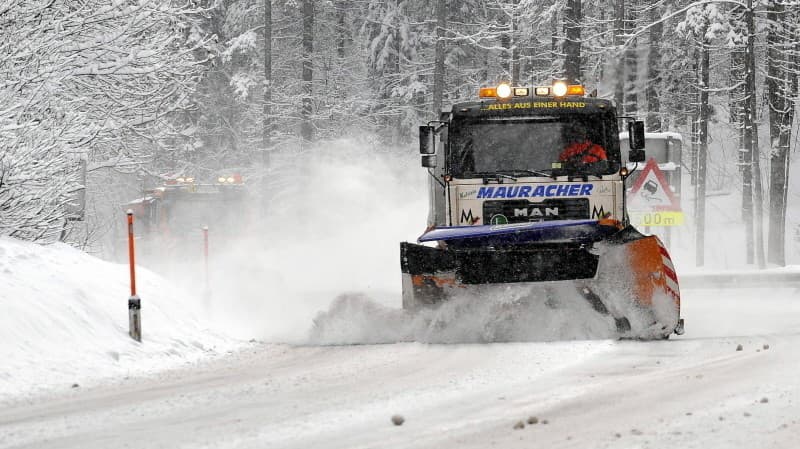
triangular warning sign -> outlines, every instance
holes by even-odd
[[[636,211],[680,211],[680,204],[666,181],[663,173],[659,168],[654,158],[650,158],[631,190],[628,197],[628,209]]]

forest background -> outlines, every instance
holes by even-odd
[[[692,176],[694,217],[703,216],[706,193],[732,188],[739,193],[747,262],[761,266],[786,264],[786,250],[800,229],[787,223],[787,204],[798,204],[789,195],[790,160],[798,145],[796,113],[800,70],[800,1],[794,0],[437,0],[122,0],[48,1],[2,0],[0,10],[0,234],[42,242],[61,240],[101,255],[113,258],[121,205],[163,180],[188,173],[209,179],[221,170],[236,170],[263,187],[267,204],[290,186],[291,161],[322,141],[353,135],[374,151],[413,151],[417,126],[435,118],[444,105],[475,98],[478,87],[509,81],[516,85],[543,85],[562,78],[581,83],[619,104],[619,113],[645,119],[649,132],[670,131],[684,135],[683,169]],[[76,215],[75,196],[86,197],[86,209]]]

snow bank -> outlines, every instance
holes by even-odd
[[[207,331],[198,320],[196,312],[200,299],[188,296],[154,273],[141,269],[137,273],[137,291],[142,299],[143,343],[137,343],[128,336],[127,302],[129,291],[127,266],[105,262],[66,245],[58,244],[42,246],[9,238],[0,237],[0,375],[0,402],[21,395],[57,388],[68,388],[74,384],[84,385],[105,378],[146,374],[198,360],[236,347],[239,343]]]

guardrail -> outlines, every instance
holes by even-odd
[[[779,287],[800,288],[800,272],[750,271],[744,272],[718,273],[691,273],[678,275],[681,288],[740,288],[763,287]]]

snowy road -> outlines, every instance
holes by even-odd
[[[412,343],[319,347],[264,344],[190,371],[173,371],[157,378],[122,380],[113,385],[73,391],[0,408],[0,447],[105,448],[117,447],[376,448],[594,447],[797,448],[800,435],[800,293],[790,288],[768,291],[684,291],[683,299],[688,334],[666,341],[650,342],[618,341],[432,345]],[[402,426],[393,426],[389,418],[398,413],[406,419]],[[535,416],[540,423],[529,425],[526,420]],[[526,422],[523,429],[513,429],[520,420]]]

